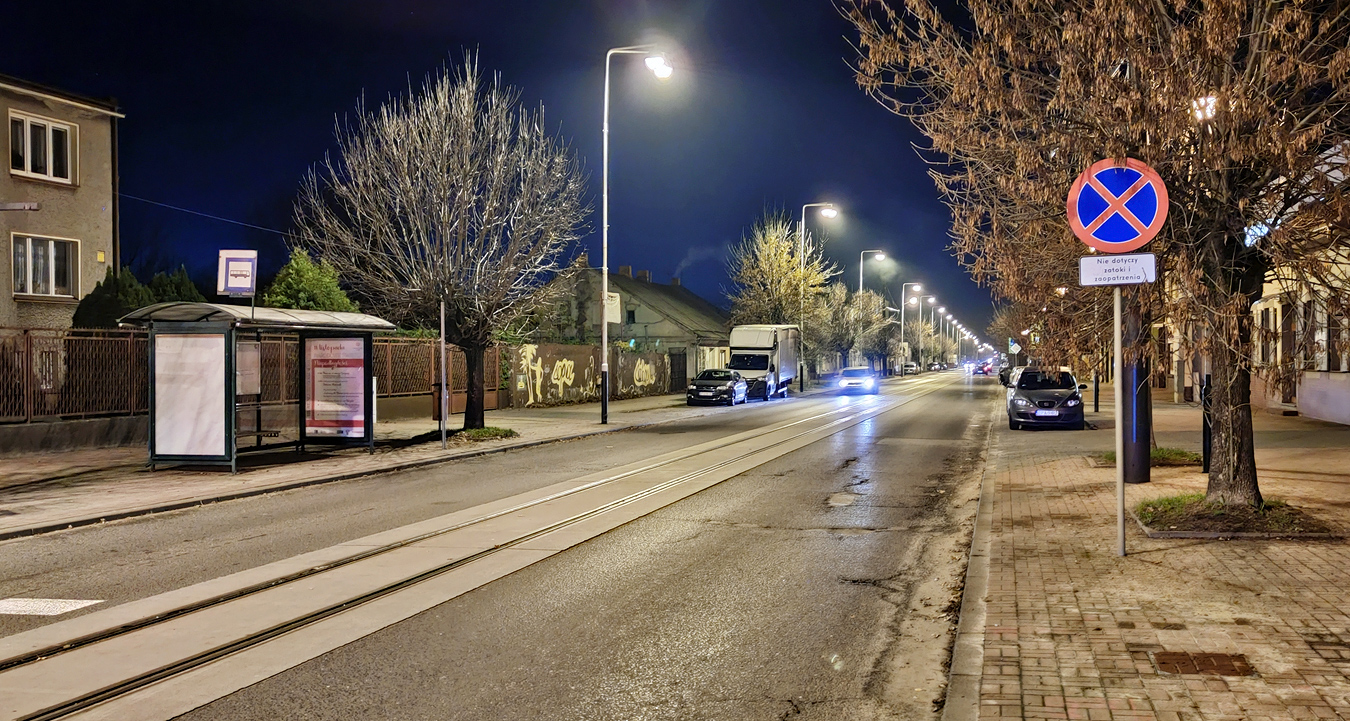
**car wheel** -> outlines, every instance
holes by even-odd
[[[1021,424],[1014,420],[1010,414],[1009,419],[1009,429],[1014,431],[1021,430]]]

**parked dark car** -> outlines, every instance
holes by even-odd
[[[859,393],[876,394],[878,390],[878,380],[875,374],[869,367],[853,367],[842,370],[837,385],[840,393]]]
[[[746,401],[748,385],[745,379],[736,371],[724,369],[708,369],[699,373],[689,384],[687,390],[687,405],[708,404],[719,404],[734,405]]]
[[[1012,383],[1008,391],[1006,407],[1010,430],[1019,430],[1025,427],[1060,427],[1081,430],[1085,427],[1084,410],[1080,392],[1087,386],[1078,384],[1071,372],[1027,367],[1012,375]]]

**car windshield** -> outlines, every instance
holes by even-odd
[[[867,377],[871,375],[870,371],[866,369],[846,369],[842,371],[842,376],[850,378]]]
[[[1075,380],[1069,372],[1053,372],[1031,371],[1022,371],[1017,383],[1017,388],[1023,390],[1070,390],[1076,387]]]
[[[725,370],[706,370],[701,372],[697,375],[696,380],[729,381],[733,379],[733,375],[731,371]]]
[[[738,354],[732,354],[729,367],[738,370],[768,370],[769,358],[767,354],[758,354],[740,353]]]

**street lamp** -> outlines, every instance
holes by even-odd
[[[606,313],[608,294],[608,237],[609,119],[611,58],[618,54],[646,54],[645,64],[658,79],[665,80],[671,76],[673,69],[659,53],[654,53],[655,45],[637,45],[608,49],[605,58],[605,70],[603,104],[602,147],[602,278],[600,299],[602,340],[601,347],[601,424],[607,424],[609,387],[608,369],[608,328],[609,320]]]
[[[910,299],[906,299],[905,292],[908,287],[913,286],[914,290],[918,292],[922,292],[922,285],[919,283],[903,283],[902,288],[900,310],[901,337],[903,340],[905,331],[904,320],[904,315],[905,307]]]
[[[798,250],[799,272],[804,277],[805,265],[805,226],[807,209],[813,207],[820,207],[820,215],[827,219],[834,219],[839,213],[833,203],[826,202],[806,203],[802,207],[801,220],[799,224],[799,246]],[[799,392],[804,392],[805,367],[804,346],[805,312],[805,282],[800,284],[799,334],[798,370]]]
[[[919,320],[921,325],[919,335],[919,363],[922,371],[923,361],[923,339],[922,324],[923,320],[922,313],[922,305],[918,302],[926,298],[930,305],[936,303],[936,297],[932,295],[925,295],[923,296],[914,296],[909,299],[918,305]]]
[[[865,263],[865,257],[867,253],[874,253],[873,259],[879,261],[885,260],[886,256],[883,250],[877,249],[865,250],[860,252],[859,283],[859,292],[863,291],[863,274]]]

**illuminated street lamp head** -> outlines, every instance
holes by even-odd
[[[937,302],[935,297],[931,296],[930,295],[927,299],[929,304],[932,305],[936,303]]]
[[[916,297],[910,297],[907,302],[910,305],[917,305],[919,299]]]
[[[667,62],[664,56],[657,55],[645,58],[645,64],[655,75],[659,79],[666,80],[673,74],[673,69]]]
[[[952,320],[953,318],[954,317],[950,314],[948,314],[945,316],[947,320]],[[940,313],[942,309],[939,309]]]
[[[877,252],[874,256],[874,260],[881,261],[886,259],[886,254],[883,252]]]
[[[832,206],[826,206],[819,211],[821,216],[828,219],[833,219],[839,215],[839,211]]]
[[[939,313],[945,313],[946,311],[945,306],[941,307],[937,309]]]

